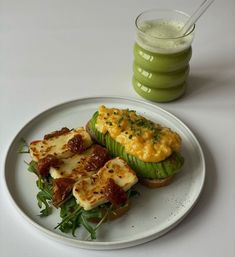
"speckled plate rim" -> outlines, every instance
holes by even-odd
[[[179,119],[174,115],[160,107],[148,102],[132,98],[112,96],[96,96],[90,97],[77,99],[58,104],[53,107],[49,108],[37,115],[24,125],[14,138],[10,144],[6,153],[4,164],[4,185],[14,209],[16,209],[21,216],[30,224],[32,225],[40,231],[45,235],[54,240],[64,244],[85,249],[102,250],[118,249],[130,247],[144,243],[150,241],[159,237],[166,233],[176,226],[180,222],[184,219],[184,218],[192,209],[199,198],[203,188],[205,180],[205,175],[206,171],[205,164],[205,160],[203,152],[199,142],[196,137],[190,129]],[[197,149],[200,159],[202,168],[200,178],[197,178],[200,180],[200,184],[197,189],[197,193],[193,201],[189,204],[187,208],[180,216],[176,216],[171,219],[171,224],[164,228],[154,233],[151,230],[151,233],[143,233],[141,237],[137,236],[137,237],[134,236],[128,240],[122,240],[113,242],[107,241],[100,242],[92,241],[85,241],[73,238],[64,237],[63,235],[57,234],[41,226],[34,221],[28,216],[24,212],[19,206],[15,200],[8,187],[8,183],[6,175],[7,169],[7,163],[10,151],[16,140],[19,136],[23,130],[40,117],[48,113],[57,109],[64,108],[72,104],[79,103],[83,101],[100,101],[102,100],[105,104],[105,101],[111,101],[112,99],[117,101],[125,101],[134,103],[158,110],[164,115],[172,119],[187,131],[190,135]]]

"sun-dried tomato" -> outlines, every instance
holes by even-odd
[[[67,144],[70,151],[74,153],[82,153],[86,148],[84,144],[84,141],[81,135],[77,134],[79,135],[76,135],[72,138],[69,140]]]
[[[70,193],[72,190],[73,186],[75,182],[76,181],[70,178],[59,178],[53,180],[53,196],[52,201],[53,199],[53,205],[56,207],[58,207],[62,201],[66,199],[66,198]]]
[[[93,149],[93,150],[92,154],[87,163],[85,167],[86,170],[88,171],[92,171],[97,170],[102,167],[103,167],[106,162],[110,159],[110,156],[106,148],[103,147],[99,145],[95,145]]]
[[[117,207],[121,206],[127,202],[127,196],[125,192],[120,186],[115,183],[113,179],[110,178],[105,188],[104,189],[104,193],[107,199],[116,207]]]
[[[71,129],[66,128],[68,127],[64,127],[62,128],[60,129],[62,130],[57,130],[45,135],[44,137],[44,141],[45,140],[55,137],[65,134],[71,131],[69,130]]]
[[[53,155],[50,154],[45,157],[39,160],[37,165],[37,169],[40,175],[45,176],[47,176],[49,171],[50,167],[57,167],[61,162],[62,161],[58,159],[58,158]]]

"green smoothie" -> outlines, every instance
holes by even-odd
[[[192,54],[191,44],[193,37],[193,32],[183,37],[179,35],[180,31],[184,24],[178,20],[156,19],[158,20],[146,20],[136,24],[138,29],[136,42],[134,48],[133,81],[132,79],[133,86],[136,92],[143,97],[149,100],[159,102],[165,102],[175,100],[185,93],[186,86],[186,82],[189,72],[189,64]]]

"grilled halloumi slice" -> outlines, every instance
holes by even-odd
[[[104,193],[104,189],[107,184],[109,179],[113,179],[113,181],[125,191],[129,189],[135,184],[137,183],[138,179],[135,173],[122,158],[117,157],[117,158],[111,160],[106,163],[99,171],[91,176],[87,177],[81,177],[76,183],[73,188],[73,194],[76,199],[78,204],[84,208],[85,210],[89,210],[94,208],[104,203],[108,202],[107,198],[106,198]]]
[[[91,145],[87,150],[80,154],[76,154],[71,157],[65,159],[61,159],[61,163],[60,163],[56,166],[51,166],[49,170],[51,177],[55,179],[64,177],[71,178],[75,180],[77,180],[82,176],[91,176],[94,172],[98,172],[98,171],[110,158],[110,156],[106,148],[96,144]]]
[[[62,159],[62,163],[56,167],[50,167],[50,168],[49,172],[52,178],[55,179],[64,177],[68,177],[68,176],[72,178],[76,176],[77,177],[82,176],[89,175],[93,174],[92,171],[86,171],[84,164],[85,164],[87,159],[89,158],[92,153],[92,147],[91,147],[81,154],[76,154],[71,157],[64,159]]]
[[[61,135],[56,135],[44,140],[37,140],[30,143],[29,148],[30,154],[33,160],[37,162],[41,159],[45,157],[50,154],[55,156],[60,159],[65,158],[71,157],[74,153],[70,151],[67,144],[70,139],[77,135],[81,135],[83,142],[84,147],[87,148],[92,145],[92,140],[90,136],[85,130],[84,128],[77,128],[71,130],[66,133],[64,133]]]

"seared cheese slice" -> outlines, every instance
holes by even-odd
[[[30,143],[29,148],[30,154],[33,160],[37,162],[41,159],[45,157],[50,154],[55,156],[60,159],[65,158],[67,158],[75,154],[69,150],[69,149],[67,145],[68,141],[77,135],[81,135],[82,137],[85,148],[87,148],[92,145],[92,140],[90,136],[85,130],[84,128],[77,128],[58,136],[54,136],[48,139],[34,141]]]
[[[62,159],[62,163],[57,167],[50,167],[50,168],[49,172],[52,178],[55,179],[65,177],[69,177],[75,179],[79,178],[82,176],[88,176],[92,175],[95,171],[87,171],[85,167],[87,161],[91,155],[93,150],[93,146],[91,146],[91,147],[81,154],[76,154],[71,157],[64,159]]]
[[[73,188],[73,194],[76,199],[77,203],[81,206],[86,210],[92,209],[104,203],[108,202],[104,194],[104,189],[107,184],[109,179],[113,179],[115,183],[119,186],[125,191],[129,189],[135,184],[137,183],[138,179],[135,173],[128,165],[124,160],[119,157],[116,158],[109,161],[96,173],[91,176],[87,177],[81,177],[76,183]]]

